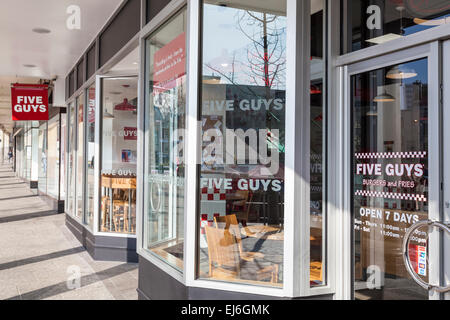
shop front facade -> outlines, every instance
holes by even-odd
[[[65,145],[66,116],[64,107],[50,107],[49,121],[19,121],[15,123],[14,132],[8,148],[5,152],[8,153],[10,149],[13,153],[13,157],[10,161],[7,156],[4,161],[6,163],[11,163],[17,176],[29,185],[30,189],[48,203],[50,207],[56,210],[60,213],[64,213],[64,205],[65,193],[64,182],[65,174],[64,161],[65,153],[64,149]]]
[[[450,81],[447,77],[450,60],[450,9],[444,0],[423,6],[421,1],[240,0],[220,1],[193,0],[151,1],[128,0],[120,6],[66,78],[67,99],[65,160],[66,224],[97,260],[139,261],[139,297],[143,299],[444,299],[450,273],[448,236],[437,227],[450,218],[446,134],[447,106]],[[419,221],[431,221],[419,228]]]

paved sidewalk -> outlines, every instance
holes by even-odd
[[[34,196],[25,183],[15,177],[9,166],[0,165],[0,299],[23,299],[27,300],[58,299],[95,300],[104,299],[137,300],[137,264],[117,262],[104,262],[94,261],[65,226],[65,216],[50,210],[47,204],[38,197]]]

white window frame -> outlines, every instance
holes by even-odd
[[[186,6],[188,0],[173,0],[165,7],[141,30],[139,42],[140,52],[139,90],[138,106],[138,150],[137,155],[138,159],[137,174],[137,220],[136,234],[137,238],[137,252],[140,256],[153,264],[176,280],[184,284],[183,272],[170,265],[160,258],[148,251],[145,247],[144,225],[146,216],[148,199],[146,193],[146,188],[144,175],[147,156],[148,128],[148,123],[145,118],[146,98],[146,40],[164,24]],[[186,226],[186,206],[185,204],[184,213],[184,223]],[[189,6],[188,9],[187,27],[189,25]],[[189,51],[187,54],[187,61],[189,58]],[[186,192],[183,196],[187,199]],[[189,31],[186,38],[189,39]],[[185,232],[185,239],[188,237]],[[189,91],[189,84],[187,84],[188,89]],[[186,265],[183,266],[185,271]]]
[[[286,166],[288,170],[285,179],[285,208],[284,279],[283,288],[276,288],[196,279],[196,264],[198,224],[197,213],[197,197],[187,193],[187,189],[197,191],[197,164],[200,158],[200,147],[198,143],[201,129],[197,127],[198,111],[198,103],[200,36],[200,10],[201,0],[173,0],[141,31],[140,41],[141,57],[145,57],[145,40],[177,12],[187,4],[187,55],[188,67],[186,124],[188,135],[185,148],[186,152],[185,199],[184,217],[185,223],[184,272],[180,272],[159,258],[149,253],[144,247],[143,225],[145,214],[144,206],[145,202],[143,174],[147,136],[144,114],[145,102],[145,81],[146,70],[145,59],[141,59],[138,124],[138,162],[137,227],[137,250],[138,254],[186,286],[280,297],[297,297],[330,294],[334,293],[333,276],[329,276],[325,285],[311,288],[309,278],[310,254],[309,170],[309,141],[310,137],[309,110],[310,67],[303,62],[310,59],[310,1],[287,0],[287,54],[288,64],[292,65],[287,72],[286,114],[295,115],[286,119]],[[326,273],[333,269],[334,259],[329,253],[328,244],[324,252]],[[330,10],[335,9],[334,1],[327,0]],[[303,175],[304,179],[298,177],[294,178],[293,172]],[[324,231],[325,243],[328,243],[328,232]],[[330,216],[327,210],[326,219]]]
[[[96,101],[95,117],[96,121],[95,128],[95,145],[94,158],[97,159],[94,163],[94,218],[93,229],[92,231],[86,223],[82,225],[95,236],[101,236],[121,238],[137,238],[137,234],[131,234],[108,232],[99,231],[99,227],[100,207],[101,203],[100,198],[101,176],[101,169],[100,171],[102,156],[102,125],[99,124],[103,122],[102,114],[102,110],[103,86],[102,81],[105,79],[113,79],[119,77],[136,78],[138,83],[138,88],[137,92],[138,100],[138,111],[140,107],[139,97],[140,89],[139,90],[140,82],[140,76],[134,72],[125,72],[115,73],[110,72],[102,75],[96,75],[95,79]],[[139,142],[138,140],[137,146],[138,154],[140,149]],[[118,62],[118,60],[114,58],[114,63]],[[88,88],[94,83],[91,83],[86,87]],[[139,110],[138,113],[138,118],[137,122],[139,122]],[[138,180],[140,174],[136,174]],[[137,206],[135,210],[139,210]],[[139,162],[139,155],[138,157],[138,164]],[[137,186],[139,186],[138,181],[137,182]]]

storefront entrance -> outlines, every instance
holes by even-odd
[[[444,245],[449,236],[437,226],[426,223],[418,225],[420,221],[448,221],[450,204],[444,206],[445,199],[450,199],[445,188],[449,176],[447,163],[449,155],[445,121],[442,116],[449,117],[442,106],[440,85],[443,66],[440,57],[450,57],[449,45],[436,42],[349,65],[347,81],[349,95],[348,104],[351,121],[351,207],[353,232],[352,241],[352,253],[353,299],[441,299],[441,290],[425,286],[445,286],[444,272],[450,267],[444,264],[445,254]],[[450,63],[444,59],[444,65]]]

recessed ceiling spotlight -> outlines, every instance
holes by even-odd
[[[31,68],[35,68],[36,66],[37,65],[29,64],[23,64],[24,67]]]
[[[52,32],[48,29],[44,28],[35,28],[31,30],[34,32],[40,34],[47,34]]]
[[[138,62],[133,62],[133,65],[138,65]]]

